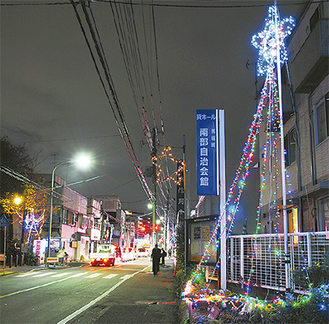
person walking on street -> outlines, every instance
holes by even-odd
[[[166,265],[165,264],[165,258],[167,255],[166,251],[162,248],[161,256],[162,262],[162,266]]]
[[[152,270],[155,277],[158,274],[159,270],[159,266],[161,254],[161,250],[159,249],[157,244],[156,243],[154,248],[153,248],[151,256],[152,260]]]
[[[60,264],[62,265],[64,264],[64,260],[66,252],[65,251],[63,247],[57,254],[57,258],[58,258]]]

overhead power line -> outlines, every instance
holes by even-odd
[[[149,200],[152,200],[152,193],[148,186],[146,179],[141,168],[135,152],[126,122],[121,108],[119,102],[105,54],[102,43],[91,8],[88,3],[82,0],[79,3],[81,6],[85,20],[84,20],[89,30],[88,35],[84,27],[84,24],[77,8],[77,3],[72,0],[71,3],[74,9],[78,21],[92,58],[95,68],[100,80],[116,123],[120,135],[123,141],[141,184]],[[94,47],[94,51],[91,45],[92,43]]]
[[[116,134],[117,135],[108,135],[100,136],[82,137],[67,138],[59,139],[51,139],[39,140],[25,141],[20,142],[22,143],[31,143],[48,142],[55,142],[64,141],[81,140],[98,139],[103,138],[116,137],[121,136]]]
[[[152,1],[152,3],[146,3],[142,0],[132,2],[131,0],[128,5],[128,3],[124,1],[108,0],[89,0],[86,2],[103,3],[111,3],[127,5],[140,6],[164,7],[173,8],[184,8],[217,9],[228,9],[251,8],[256,8],[269,7],[273,5],[273,3],[269,4],[265,3],[255,4],[243,4],[245,5],[237,4],[208,4],[210,5],[202,4],[189,4],[185,0],[183,5],[181,2],[180,4],[178,0],[170,2],[166,0],[161,3],[161,1],[156,2]],[[15,2],[8,0],[10,1],[2,1],[1,6],[48,6],[69,5],[72,3],[68,1],[64,1],[48,2],[46,1],[42,2],[30,1]],[[277,4],[279,7],[295,5],[304,5],[310,3],[310,0],[298,0],[295,2],[291,2],[294,0],[287,0],[283,3]],[[316,0],[311,3],[319,3],[328,2],[328,0]],[[79,3],[77,0],[75,3]],[[216,2],[221,2],[220,0]],[[227,0],[224,2],[228,2]]]
[[[51,188],[40,184],[17,172],[12,169],[7,167],[3,165],[0,165],[0,172],[2,172],[17,180],[25,183],[30,186],[32,186],[38,190],[42,191],[49,195],[51,194]],[[76,201],[70,197],[69,197],[54,190],[53,193],[56,198],[60,199],[64,202],[74,202],[78,204],[79,206],[84,207],[83,203],[80,201]],[[80,182],[86,182],[94,180],[102,177],[105,175],[100,175],[102,176],[98,176],[88,179],[83,180]],[[80,183],[78,182],[70,184],[69,184],[65,186],[67,188],[72,185]],[[64,186],[60,186],[58,187],[54,187],[55,190]]]

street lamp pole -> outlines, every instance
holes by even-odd
[[[64,164],[70,164],[75,162],[76,163],[81,167],[85,167],[90,164],[90,159],[87,155],[81,154],[77,159],[73,160],[69,160],[61,162],[54,166],[53,170],[52,171],[51,183],[50,204],[49,222],[48,233],[48,251],[47,258],[51,257],[50,256],[50,243],[52,228],[53,207],[54,186],[54,184],[55,172],[58,167]]]
[[[53,208],[53,200],[54,186],[54,182],[55,172],[58,167],[64,164],[71,163],[71,161],[64,161],[60,163],[56,165],[55,165],[52,171],[51,184],[50,205],[49,223],[48,232],[48,253],[47,258],[51,257],[50,256],[50,243],[52,227]]]

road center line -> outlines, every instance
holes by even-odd
[[[66,277],[68,278],[65,278],[51,282],[41,285],[33,287],[18,291],[14,292],[1,296],[0,295],[0,299],[6,297],[12,296],[17,294],[29,291],[44,287],[60,282],[70,279],[70,277]]]
[[[81,276],[87,274],[85,273],[77,273],[79,274],[72,275],[65,278],[64,278],[54,281],[41,285],[29,288],[14,292],[1,296],[0,295],[0,299],[11,296],[21,293],[34,290],[40,288],[44,287],[57,283],[68,280],[69,279]]]
[[[148,268],[148,266],[143,269],[132,274],[127,277],[125,276],[115,285],[101,295],[90,302],[76,311],[57,323],[58,324],[64,324],[71,320],[86,310],[105,297],[122,284],[122,283],[131,278],[135,275],[143,271]]]

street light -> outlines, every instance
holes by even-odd
[[[24,203],[22,215],[22,229],[21,233],[20,250],[20,258],[21,256],[20,262],[22,266],[24,262],[23,257],[23,253],[24,235],[24,224],[25,220],[26,204],[26,200],[19,196],[16,196],[13,201],[14,201],[15,205],[20,206],[23,201],[24,201]]]
[[[14,198],[14,202],[16,205],[20,205],[23,199],[21,197],[17,196]]]
[[[59,163],[55,165],[52,171],[51,186],[50,207],[49,223],[48,234],[48,254],[47,258],[51,257],[50,256],[50,243],[52,227],[53,205],[54,182],[55,172],[58,167],[62,165],[67,164],[76,163],[79,168],[83,168],[87,167],[90,163],[90,159],[88,155],[84,154],[80,154],[82,155],[77,156],[77,158],[73,160],[64,161]]]

